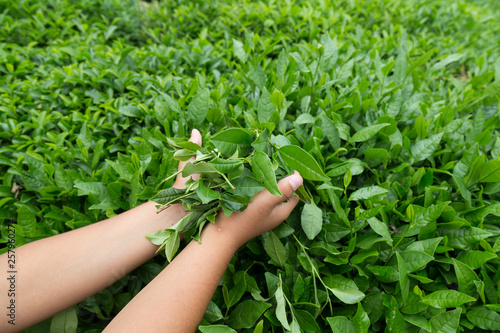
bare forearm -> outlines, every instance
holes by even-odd
[[[210,224],[204,229],[200,243],[193,241],[149,284],[128,304],[108,326],[104,332],[133,332],[137,331],[152,332],[194,332],[198,326],[217,286],[239,244],[235,243],[227,231]]]
[[[16,331],[28,327],[65,309],[91,296],[107,287],[155,255],[157,247],[144,238],[148,234],[168,227],[178,221],[184,215],[182,207],[172,207],[157,215],[154,203],[149,202],[110,219],[76,230],[30,243],[16,249],[18,278]],[[4,265],[8,260],[2,255],[0,262]],[[4,290],[5,281],[1,280],[0,289]],[[0,328],[5,329],[2,321]],[[1,299],[6,296],[2,294]]]

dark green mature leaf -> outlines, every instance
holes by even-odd
[[[400,253],[406,265],[408,273],[411,273],[419,270],[424,267],[430,262],[435,259],[434,257],[424,252],[416,251],[412,251],[408,249]]]
[[[230,157],[239,149],[243,152],[247,151],[251,148],[251,144],[253,140],[252,136],[246,131],[242,129],[236,128],[232,128],[221,132],[212,137],[211,141],[220,152],[226,157]]]
[[[471,296],[476,296],[476,287],[473,281],[478,281],[479,279],[477,275],[470,267],[463,263],[453,258],[453,263],[459,286],[458,291],[462,292]]]
[[[269,234],[264,243],[264,247],[267,253],[275,263],[277,263],[280,267],[284,267],[286,260],[286,250],[285,248],[277,236],[270,230]]]
[[[340,316],[336,317],[328,317],[327,320],[329,324],[332,331],[333,332],[358,333],[357,332],[356,328],[354,325],[349,319],[343,316]]]
[[[280,155],[286,164],[290,167],[299,172],[304,179],[322,181],[326,181],[330,179],[324,174],[322,169],[313,157],[307,152],[301,148],[297,146],[291,145],[287,145],[282,147],[278,150]]]
[[[449,308],[453,307],[455,308],[465,303],[475,301],[476,299],[470,296],[460,292],[453,290],[438,290],[422,298],[421,302],[437,308]]]
[[[470,245],[476,244],[483,239],[490,237],[492,234],[479,228],[473,227],[466,227],[458,229],[443,229],[440,235],[448,237],[448,246],[455,248],[465,248]]]
[[[349,304],[354,304],[362,300],[366,295],[360,291],[354,281],[337,274],[338,275],[334,275],[328,276],[324,278],[324,282],[329,290],[338,298],[344,303]]]
[[[423,316],[415,315],[404,315],[404,317],[405,321],[423,329],[430,332],[432,329],[430,322],[426,320]]]
[[[487,330],[498,330],[500,327],[500,314],[484,307],[475,307],[466,312],[467,317],[473,324],[482,329]]]
[[[487,262],[498,257],[496,254],[488,252],[471,250],[472,251],[464,251],[462,254],[458,255],[457,259],[472,269],[479,269]]]
[[[240,177],[236,180],[232,182],[235,187],[235,194],[243,196],[253,196],[257,193],[265,189],[261,182],[249,175],[252,173],[248,172],[245,176]]]
[[[455,310],[446,312],[436,315],[430,319],[430,321],[432,328],[432,332],[445,333],[454,333],[458,331],[459,325],[460,316],[462,309],[459,308]]]
[[[356,314],[353,318],[353,322],[357,332],[362,333],[367,333],[370,326],[370,320],[368,316],[363,308],[361,304],[361,302],[358,303],[358,308]]]
[[[301,330],[306,331],[319,332],[321,329],[312,315],[308,312],[304,310],[294,309],[293,312],[295,319],[300,327]]]
[[[159,204],[163,205],[175,200],[179,198],[184,195],[185,195],[186,191],[185,189],[169,188],[162,190],[155,195],[151,200]]]
[[[238,306],[233,310],[229,316],[228,320],[228,324],[233,328],[238,329],[249,328],[253,326],[259,318],[271,305],[265,302],[252,300],[247,300],[238,304]]]

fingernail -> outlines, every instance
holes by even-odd
[[[296,170],[293,175],[289,177],[289,182],[292,187],[294,191],[298,189],[297,188],[301,186],[303,182],[303,180],[299,173]]]
[[[194,128],[191,132],[191,134],[190,138],[193,138],[194,132],[195,134],[195,130]]]

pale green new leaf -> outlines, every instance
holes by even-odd
[[[302,228],[307,236],[310,240],[314,239],[320,232],[322,228],[323,223],[322,210],[313,202],[310,204],[305,204],[302,210],[301,217],[301,224]]]
[[[378,133],[381,129],[385,127],[391,125],[387,123],[382,123],[384,124],[377,124],[365,127],[355,133],[349,140],[349,142],[354,143],[359,142],[363,142],[368,140]]]
[[[352,193],[349,198],[350,201],[362,200],[366,200],[378,195],[384,194],[388,193],[388,190],[380,187],[378,186],[371,186],[367,187],[364,187],[360,188]]]

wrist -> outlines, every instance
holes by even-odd
[[[234,254],[245,242],[234,234],[230,229],[220,225],[216,222],[217,223],[212,223],[208,222],[205,226],[201,235],[201,243],[207,242],[212,243],[219,247],[226,252],[230,252]]]

